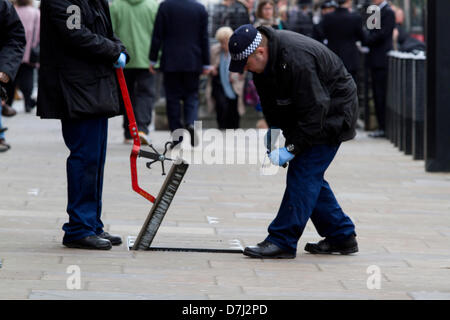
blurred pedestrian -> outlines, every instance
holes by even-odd
[[[264,26],[270,26],[276,29],[287,29],[283,22],[277,16],[275,4],[272,0],[261,0],[258,4],[256,14],[256,20],[254,24],[255,27]]]
[[[24,110],[28,113],[36,106],[36,102],[32,97],[34,82],[34,78],[35,70],[39,61],[39,47],[40,25],[40,10],[33,6],[33,0],[15,0],[15,7],[18,14],[24,27],[27,42],[23,59],[16,78],[9,87],[8,94],[9,98],[6,104],[12,106],[14,98],[14,93],[17,87],[22,92],[24,101]]]
[[[195,0],[165,0],[160,4],[157,14],[152,39],[150,52],[151,72],[155,72],[154,67],[161,49],[160,69],[164,74],[164,86],[166,98],[166,108],[169,125],[171,132],[181,128],[186,128],[191,136],[191,146],[197,145],[194,133],[194,123],[197,119],[199,99],[198,95],[200,74],[208,74],[210,66],[210,52],[208,34],[208,14],[204,6]],[[183,102],[183,110],[184,122],[181,118],[181,102]],[[175,144],[181,142],[182,138],[174,140]]]
[[[309,242],[304,249],[313,254],[353,253],[358,251],[354,224],[338,204],[328,183],[324,179],[325,172],[335,156],[342,142],[352,139],[356,135],[355,128],[358,115],[358,102],[356,86],[340,59],[322,44],[303,35],[263,26],[257,29],[250,25],[244,25],[235,31],[230,40],[229,50],[232,58],[229,71],[236,72],[248,70],[254,73],[254,81],[260,97],[264,115],[271,129],[281,129],[286,140],[285,147],[271,151],[271,146],[267,145],[270,161],[275,165],[283,166],[289,162],[286,190],[278,214],[268,228],[269,236],[258,245],[245,248],[244,255],[254,258],[292,258],[296,256],[297,244],[309,219],[313,222],[318,232],[324,239],[315,244]]]
[[[379,0],[372,0],[373,4],[378,6],[380,10],[380,15],[379,28],[373,28],[367,32],[366,36],[365,45],[369,47],[370,51],[368,54],[368,63],[371,73],[372,88],[375,105],[376,114],[378,122],[378,129],[374,132],[369,134],[370,137],[375,138],[381,138],[385,137],[385,113],[387,88],[388,66],[388,52],[393,49],[393,31],[395,27],[395,15],[387,1]]]
[[[357,72],[360,66],[359,58],[360,56],[359,51],[356,45],[356,41],[364,41],[363,23],[361,16],[357,13],[349,11],[352,6],[352,0],[338,0],[339,7],[335,11],[328,14],[323,17],[322,24],[323,35],[327,40],[327,46],[342,59],[345,66],[356,82],[357,80]]]
[[[215,107],[217,117],[217,121],[219,129],[235,129],[239,128],[239,124],[240,116],[237,104],[241,103],[241,111],[244,107],[243,100],[243,91],[244,75],[234,73],[230,73],[228,69],[231,58],[228,49],[228,43],[229,39],[233,33],[232,29],[228,27],[222,27],[217,30],[215,38],[220,42],[211,46],[211,64],[212,68],[210,74],[212,88],[211,93]]]
[[[250,19],[249,10],[247,6],[251,7],[254,4],[238,0],[224,0],[218,4],[213,7],[212,20],[212,35],[214,35],[219,28],[223,26],[228,26],[233,30],[237,29],[241,25],[250,23]]]
[[[103,178],[107,141],[108,118],[121,114],[123,107],[120,102],[118,85],[114,68],[123,68],[129,58],[123,45],[113,33],[108,2],[104,0],[81,1],[77,0],[41,0],[41,58],[40,62],[37,115],[44,119],[61,119],[63,140],[70,151],[67,161],[67,185],[69,222],[63,225],[64,234],[63,243],[66,247],[75,248],[110,250],[112,245],[122,244],[121,238],[104,231],[101,219]],[[80,14],[77,20],[76,14],[67,8],[77,9]]]
[[[314,39],[327,45],[328,41],[325,37],[323,33],[323,21],[325,16],[330,13],[334,12],[338,5],[334,0],[325,0],[321,3],[320,8],[320,16],[316,16],[319,22],[315,22],[314,27],[313,33],[314,33],[313,37]]]
[[[4,152],[10,149],[10,145],[5,141],[5,134],[6,128],[2,127],[2,117],[4,105],[7,96],[5,87],[9,82],[14,81],[25,51],[26,40],[24,27],[12,4],[7,0],[0,0],[0,75],[0,152]]]
[[[419,40],[412,37],[407,31],[404,25],[404,13],[402,9],[398,7],[392,5],[391,7],[395,14],[396,22],[396,26],[393,31],[393,45],[394,49],[403,52],[425,51],[426,47],[425,43]]]
[[[124,44],[131,58],[130,62],[124,70],[124,74],[132,103],[137,125],[140,139],[142,144],[146,145],[150,144],[149,129],[152,119],[153,106],[155,101],[155,76],[149,72],[149,60],[148,60],[152,34],[158,8],[158,4],[156,0],[116,0],[110,5],[111,17],[114,31]],[[129,131],[129,124],[128,119],[125,115],[123,123],[125,142],[132,143],[132,138]]]
[[[288,24],[287,29],[310,37],[314,37],[314,27],[311,8],[312,0],[298,0],[297,6],[296,10],[290,11],[288,15]]]

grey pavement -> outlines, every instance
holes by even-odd
[[[370,140],[364,132],[359,132],[355,140],[343,144],[327,173],[327,178],[344,210],[356,223],[360,252],[350,256],[331,255],[321,256],[307,254],[303,249],[306,242],[321,239],[310,222],[298,244],[297,258],[292,260],[254,260],[239,254],[141,251],[129,251],[125,244],[105,252],[71,249],[62,246],[62,224],[67,221],[65,163],[68,152],[63,143],[59,121],[43,120],[22,111],[21,102],[17,102],[18,116],[3,120],[8,127],[7,138],[13,148],[0,156],[0,299],[450,299],[450,174],[425,173],[423,161],[414,161],[400,152],[386,140]],[[265,238],[268,225],[276,214],[284,189],[285,169],[272,176],[260,176],[259,165],[192,165],[189,169],[154,241],[155,246],[178,247],[224,247],[253,245]],[[110,119],[109,141],[104,185],[103,220],[107,231],[121,235],[126,240],[128,236],[137,236],[152,205],[131,190],[129,163],[130,146],[122,143],[121,117]],[[140,185],[156,195],[163,180],[158,166],[150,170],[145,168],[145,161],[139,160]],[[169,137],[169,132],[159,131],[150,135],[159,149]],[[80,271],[79,289],[73,289],[73,275],[69,266],[78,266]]]

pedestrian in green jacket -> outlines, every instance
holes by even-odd
[[[149,144],[150,140],[148,137],[150,124],[152,119],[152,111],[155,98],[154,82],[154,77],[149,71],[150,62],[148,57],[151,44],[151,40],[156,14],[159,6],[157,0],[114,0],[110,6],[111,16],[114,32],[121,40],[126,47],[131,58],[124,71],[126,81],[134,111],[140,137],[142,144]],[[123,124],[124,129],[125,143],[133,143],[128,128],[128,120],[125,116]]]

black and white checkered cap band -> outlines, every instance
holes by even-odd
[[[257,32],[257,34],[254,40],[253,41],[243,52],[235,54],[231,54],[232,61],[233,60],[243,60],[245,59],[253,53],[259,45],[261,43],[262,37],[260,32]]]

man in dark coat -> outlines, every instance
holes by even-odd
[[[304,249],[311,253],[329,253],[338,252],[344,254],[354,253],[358,251],[354,224],[338,204],[329,185],[324,179],[324,174],[337,152],[341,142],[352,139],[356,135],[355,128],[358,113],[358,104],[355,82],[345,68],[340,58],[322,44],[308,37],[293,32],[261,27],[256,30],[250,25],[244,25],[235,31],[229,42],[231,57],[230,71],[237,72],[248,70],[254,73],[254,80],[261,102],[264,115],[270,128],[280,128],[286,139],[285,147],[271,151],[269,157],[273,164],[283,166],[289,162],[286,190],[277,216],[268,228],[269,236],[256,246],[245,248],[244,255],[257,258],[295,258],[297,243],[310,217],[320,235],[326,238],[317,244],[308,243]]]
[[[388,58],[387,54],[393,47],[393,33],[395,26],[395,14],[386,1],[380,0],[372,0],[373,4],[378,5],[381,11],[380,12],[381,17],[380,22],[380,29],[374,28],[367,33],[365,45],[369,47],[370,51],[368,55],[368,62],[371,73],[372,87],[378,124],[379,129],[368,136],[375,138],[380,138],[385,137],[385,113],[387,88],[388,66]]]
[[[25,49],[26,41],[24,28],[12,4],[6,0],[0,0],[0,82],[0,153],[9,150],[10,145],[6,143],[4,132],[6,128],[3,128],[1,123],[2,105],[3,101],[6,101],[6,84],[12,82],[16,76],[17,72],[22,60]]]
[[[289,13],[288,18],[287,29],[310,37],[314,37],[314,30],[313,15],[311,10],[312,2],[311,0],[299,0],[298,5],[298,9]]]
[[[161,48],[162,54],[160,64],[160,69],[164,74],[164,87],[166,96],[167,112],[169,127],[172,132],[183,127],[187,129],[191,135],[191,144],[194,145],[194,123],[197,119],[198,103],[199,76],[203,72],[207,72],[210,62],[209,44],[207,26],[208,28],[208,13],[203,5],[194,0],[166,0],[160,4],[157,14],[154,27],[149,58],[151,63],[150,71],[154,73],[153,67],[156,63]],[[184,117],[184,123],[181,119],[181,101],[183,101]]]
[[[364,40],[363,23],[360,15],[349,10],[351,7],[351,0],[338,0],[339,7],[333,12],[324,16],[321,23],[322,25],[323,36],[327,41],[327,47],[335,53],[342,59],[345,66],[356,82],[357,71],[360,65],[359,62],[359,52],[355,42]]]
[[[60,119],[62,124],[62,132],[65,143],[70,151],[67,163],[68,205],[69,222],[62,227],[65,232],[63,243],[66,247],[77,248],[100,249],[106,250],[121,243],[121,238],[104,232],[101,219],[103,175],[106,152],[108,118],[122,113],[114,67],[124,67],[128,57],[123,45],[113,34],[107,0],[41,0],[41,53],[37,115],[44,119]]]

